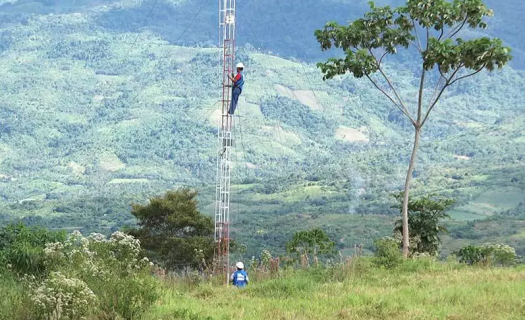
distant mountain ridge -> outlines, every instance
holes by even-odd
[[[195,45],[204,43],[216,45],[216,25],[209,22],[217,20],[216,6],[212,0],[193,1],[183,0],[146,1],[86,0],[0,0],[0,14],[25,14],[81,12],[103,5],[112,5],[115,9],[100,17],[97,23],[104,27],[118,31],[126,30],[132,32],[150,30],[171,43],[183,45]],[[238,1],[238,37],[240,46],[249,43],[255,47],[274,52],[286,57],[290,56],[311,61],[324,56],[319,50],[313,35],[314,30],[320,28],[328,21],[337,21],[341,23],[360,17],[368,10],[368,0],[261,0],[259,1]],[[524,68],[525,45],[522,40],[524,29],[521,18],[525,12],[524,4],[519,0],[486,0],[486,4],[495,11],[495,17],[489,19],[488,35],[499,37],[515,49],[514,67]],[[376,4],[396,6],[403,4],[404,0],[379,0]],[[179,31],[185,28],[192,21],[191,31],[179,39]],[[145,17],[152,7],[150,18],[146,22]],[[192,19],[198,11],[200,19]]]

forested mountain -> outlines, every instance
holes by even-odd
[[[215,141],[219,87],[220,51],[217,47],[216,2],[211,0],[39,0],[0,0],[0,216],[3,221],[21,218],[30,223],[108,232],[133,223],[129,210],[130,203],[178,186],[193,186],[201,191],[201,205],[208,214],[213,210],[216,151]],[[360,17],[368,7],[365,0],[238,0],[238,59],[247,64],[247,81],[235,127],[236,140],[233,217],[239,241],[249,243],[249,249],[277,246],[295,230],[319,225],[338,238],[342,249],[391,232],[393,216],[391,193],[400,189],[407,164],[411,139],[409,125],[368,82],[346,77],[324,83],[314,63],[332,54],[321,52],[312,32],[331,19],[342,22]],[[520,0],[486,1],[496,12],[486,32],[512,46],[515,58],[510,68],[466,81],[448,92],[425,132],[414,184],[416,194],[434,193],[457,198],[447,247],[453,248],[466,241],[502,240],[525,252],[525,238],[521,230],[525,223],[525,107],[523,90],[525,86],[525,48],[521,18],[524,12]],[[408,56],[388,63],[389,72],[396,73],[405,93],[415,92],[416,74]],[[377,3],[396,5],[403,1],[382,1]]]

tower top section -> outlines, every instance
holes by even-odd
[[[229,40],[233,41],[235,38],[236,11],[236,0],[218,0],[219,6],[219,45],[222,46],[225,40]]]

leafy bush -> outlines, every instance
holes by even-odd
[[[382,237],[384,238],[376,239],[374,243],[376,248],[374,261],[377,265],[386,267],[387,268],[392,268],[397,266],[402,263],[402,256],[399,247],[399,241],[393,238],[389,237]]]
[[[465,263],[471,265],[478,264],[483,260],[483,256],[481,247],[473,246],[474,245],[470,245],[465,247],[464,247],[454,253],[458,258],[460,262]]]
[[[443,223],[444,219],[451,218],[445,213],[456,201],[452,199],[435,198],[432,194],[427,196],[415,199],[410,199],[408,205],[408,221],[410,233],[410,250],[411,255],[415,255],[425,253],[434,256],[438,255],[441,243],[440,234],[449,232]],[[402,192],[394,195],[398,203],[391,208],[396,208],[402,212],[404,193]],[[396,221],[396,225],[394,232],[402,235],[402,219]]]
[[[60,242],[65,240],[66,236],[65,232],[55,232],[40,228],[30,228],[22,224],[11,224],[0,229],[0,266],[9,266],[9,269],[18,274],[27,274],[40,275],[45,271],[44,258],[44,249],[47,242]]]
[[[509,266],[514,264],[517,260],[515,249],[507,245],[501,244],[485,244],[482,246],[477,246],[469,245],[455,252],[460,262],[469,264],[470,265],[503,266]]]

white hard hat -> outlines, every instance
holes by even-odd
[[[239,68],[244,69],[244,67],[243,63],[238,63],[236,66],[236,68]]]
[[[240,269],[244,269],[244,265],[243,262],[237,262],[236,265],[237,268]]]

